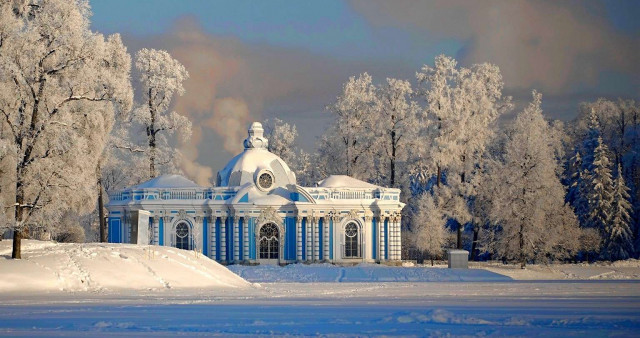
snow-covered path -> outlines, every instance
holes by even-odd
[[[603,281],[555,282],[512,282],[402,283],[274,283],[247,290],[231,290],[224,295],[202,291],[159,291],[140,293],[57,293],[44,296],[32,295],[26,297],[3,295],[0,301],[0,334],[17,335],[54,335],[97,336],[115,334],[137,336],[144,334],[155,336],[177,334],[260,335],[315,334],[338,335],[496,335],[605,336],[612,335],[635,336],[640,328],[640,284],[636,282]]]

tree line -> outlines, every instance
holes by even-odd
[[[414,84],[407,80],[390,78],[378,85],[367,72],[348,79],[336,100],[326,108],[334,116],[331,126],[321,137],[312,155],[296,148],[297,128],[277,119],[266,123],[273,150],[293,166],[301,183],[311,185],[330,174],[345,174],[377,185],[401,188],[406,206],[403,217],[403,252],[408,259],[411,249],[431,258],[442,258],[446,248],[464,248],[470,251],[472,259],[499,259],[520,263],[522,267],[533,261],[567,260],[624,259],[637,256],[640,251],[638,236],[640,209],[640,107],[632,100],[600,100],[580,105],[578,117],[566,123],[545,118],[542,111],[542,94],[534,90],[529,104],[511,121],[500,124],[500,118],[514,110],[513,98],[503,95],[504,84],[498,66],[486,63],[461,68],[452,57],[437,56],[432,65],[424,65],[416,74]]]

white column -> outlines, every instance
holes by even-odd
[[[378,247],[378,257],[380,261],[384,261],[385,257],[385,246],[384,229],[384,225],[385,217],[383,216],[378,217],[379,222],[379,226]]]
[[[396,248],[396,255],[395,259],[397,260],[401,260],[401,254],[402,250],[401,243],[401,217],[399,214],[396,218],[396,230],[395,234]]]
[[[302,218],[303,217],[300,216],[296,217],[296,259],[298,262],[302,261]]]
[[[210,257],[215,260],[217,259],[216,254],[216,248],[217,250],[216,241],[216,216],[212,217],[210,216],[207,221],[208,221],[209,228],[210,234]]]
[[[248,261],[249,259],[249,222],[250,218],[246,216],[243,220],[243,260]]]
[[[394,226],[394,219],[391,215],[388,219],[387,231],[386,236],[387,234],[386,240],[388,244],[386,249],[387,251],[387,255],[389,261],[393,260],[394,251],[394,247],[395,245],[393,240]]]
[[[154,216],[153,219],[153,243],[150,244],[158,245],[159,243],[159,225],[160,217],[158,216]]]
[[[313,258],[314,262],[320,261],[319,260],[319,218],[314,217],[314,220],[312,225],[313,229]]]
[[[235,226],[231,226],[233,227],[232,233],[233,237],[233,260],[234,262],[238,262],[240,258],[239,254],[240,250],[239,235],[241,229],[240,228],[240,219],[239,215],[234,217],[234,222]]]
[[[370,238],[370,232],[372,228],[372,217],[370,216],[365,216],[364,219],[364,227],[362,235],[362,239],[361,241],[365,247],[363,253],[363,257],[365,260],[369,260],[373,259],[373,251],[372,251],[375,246],[372,242],[368,247],[365,243],[368,243]]]
[[[220,232],[221,240],[221,244],[220,242],[221,247],[220,249],[221,255],[220,260],[225,262],[227,261],[226,248],[226,223],[227,217],[223,216],[224,217],[220,217],[221,221],[221,234]]]
[[[307,261],[311,261],[312,259],[312,227],[311,225],[313,221],[313,217],[307,217],[306,222],[306,234],[305,238],[306,244],[306,249],[305,260]]]
[[[323,260],[325,261],[329,261],[329,245],[330,237],[329,239],[330,234],[329,230],[331,217],[324,217],[323,220],[323,244]]]

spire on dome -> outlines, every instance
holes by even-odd
[[[260,122],[255,122],[251,124],[248,130],[248,137],[244,141],[244,145],[245,149],[268,149],[268,140],[263,136],[264,130]]]

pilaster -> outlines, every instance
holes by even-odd
[[[305,238],[306,242],[306,247],[305,260],[310,262],[312,259],[312,228],[313,217],[307,217],[306,226],[306,234]]]
[[[385,239],[384,235],[385,233],[384,228],[385,216],[379,216],[378,219],[379,227],[378,246],[378,253],[379,261],[384,261],[385,259]]]
[[[297,215],[296,220],[296,258],[297,262],[301,262],[302,260],[302,217]]]
[[[315,262],[319,261],[319,219],[318,217],[314,217],[312,227],[313,225],[313,261]]]
[[[226,242],[226,225],[227,217],[223,216],[219,218],[222,220],[221,221],[220,242],[221,247],[220,250],[220,261],[225,262],[227,261],[226,248],[227,247]]]
[[[241,217],[237,216],[236,215],[233,219],[232,229],[233,243],[233,261],[234,263],[239,261],[240,259],[240,254],[239,256],[240,251],[239,234],[241,229],[240,228],[240,221]]]
[[[217,245],[216,241],[217,237],[216,228],[216,217],[214,216],[208,216],[207,221],[209,225],[210,237],[210,258],[217,260]]]
[[[249,261],[249,231],[249,222],[250,218],[246,217],[243,220],[243,260],[245,261]]]
[[[330,230],[329,232],[330,224],[331,217],[324,217],[323,220],[323,239],[322,243],[323,249],[323,260],[325,261],[329,261],[330,257],[329,252]]]

